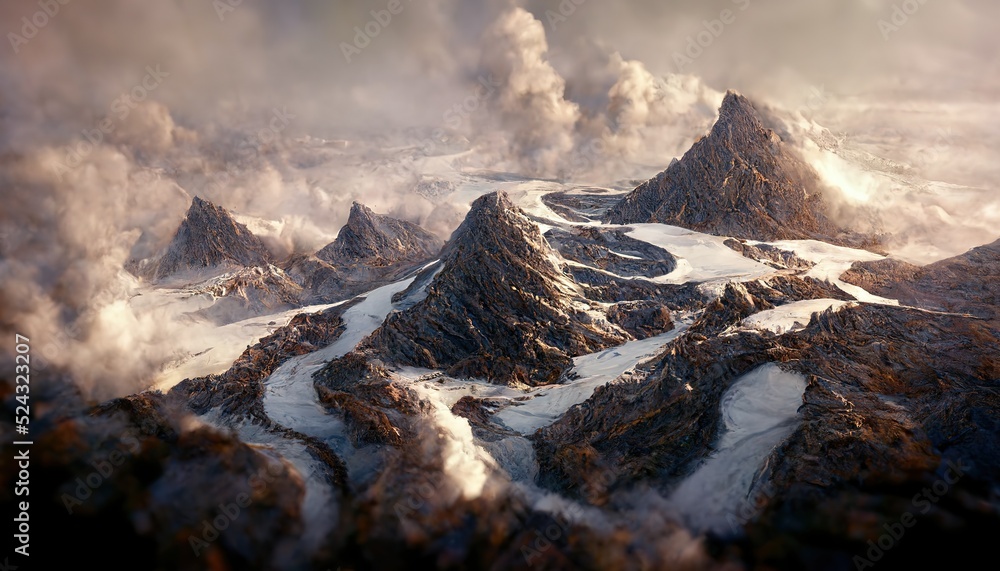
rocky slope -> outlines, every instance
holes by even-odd
[[[358,272],[368,269],[389,267],[402,263],[411,264],[431,259],[439,253],[443,241],[415,224],[375,213],[361,203],[353,202],[347,223],[340,231],[336,240],[316,253],[316,257],[342,270],[349,268]]]
[[[845,282],[860,286],[877,295],[897,299],[902,303],[938,311],[968,313],[984,319],[1000,320],[1000,240],[993,243],[975,248],[964,254],[920,267],[890,258],[874,262],[858,262],[840,278]]]
[[[391,315],[362,347],[393,363],[445,369],[454,375],[485,378],[493,382],[535,385],[556,382],[573,357],[624,342],[629,335],[595,314],[596,308],[581,296],[579,287],[555,266],[552,252],[537,228],[501,191],[476,199],[469,214],[442,252],[442,267],[426,290],[427,297],[408,310]]]
[[[113,537],[119,542],[112,560],[132,568],[157,570],[180,569],[228,569],[261,567],[306,568],[311,558],[300,551],[297,537],[303,532],[301,513],[304,490],[300,474],[286,461],[269,450],[241,442],[234,434],[205,425],[155,394],[139,395],[92,407],[81,398],[67,378],[50,369],[44,391],[40,385],[32,396],[40,411],[32,423],[35,444],[31,451],[31,508],[32,537],[58,536],[58,545],[44,540],[32,542],[31,560],[46,568],[54,568],[69,553],[91,553],[94,545]]]
[[[680,226],[711,234],[758,240],[817,238],[835,238],[841,232],[827,216],[818,177],[805,163],[791,153],[773,131],[764,127],[751,102],[741,95],[730,90],[721,105],[719,119],[707,136],[696,142],[682,158],[626,196],[604,216],[604,222],[618,224],[657,222]]]
[[[142,274],[159,280],[180,272],[210,268],[230,268],[234,269],[257,266],[265,267],[272,262],[271,256],[262,242],[243,225],[235,221],[226,210],[196,196],[184,219],[163,256],[148,266],[140,270]]]
[[[300,256],[286,263],[288,274],[306,289],[309,301],[316,303],[325,303],[344,299],[394,281],[434,259],[440,251],[442,244],[440,239],[412,223],[377,214],[362,204],[354,202],[347,223],[340,231],[336,239],[312,256]]]
[[[278,267],[272,265],[243,268],[219,277],[192,289],[192,293],[199,295],[211,295],[216,301],[209,307],[195,312],[196,315],[203,316],[220,325],[231,323],[262,314],[275,313],[301,305],[304,299],[303,288]]]
[[[1000,502],[996,501],[1000,471],[1000,439],[995,420],[1000,417],[1000,360],[995,351],[1000,330],[976,318],[938,315],[912,309],[864,304],[815,315],[806,329],[784,335],[744,331],[715,337],[686,336],[673,343],[662,356],[642,367],[642,381],[609,385],[535,437],[543,483],[601,505],[613,501],[616,494],[641,483],[668,492],[696,468],[720,436],[720,396],[739,377],[765,363],[776,363],[807,378],[800,423],[785,444],[768,457],[762,457],[745,505],[732,515],[730,533],[740,534],[747,523],[752,533],[747,560],[764,556],[780,568],[812,567],[822,561],[831,568],[851,568],[854,553],[865,553],[867,540],[885,533],[880,524],[898,521],[916,492],[940,479],[950,462],[968,465],[955,498],[939,505],[923,520],[928,532],[960,536],[959,530],[979,534],[977,524],[1000,519]],[[725,296],[715,311],[731,324],[751,310],[740,310],[741,296]],[[915,541],[897,549],[894,559],[913,561],[934,552]],[[592,481],[595,474],[614,485],[601,487]]]
[[[569,231],[557,228],[545,232],[546,241],[565,259],[623,277],[655,277],[668,274],[676,268],[676,259],[666,250],[627,236],[624,230],[609,230],[590,227],[577,227]]]

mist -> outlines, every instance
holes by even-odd
[[[803,3],[738,0],[603,3],[595,1],[287,1],[68,2],[49,15],[33,0],[12,0],[0,6],[8,45],[0,53],[0,182],[4,205],[0,218],[2,329],[45,339],[39,358],[74,371],[81,386],[102,398],[143,388],[158,368],[176,356],[171,337],[181,333],[167,316],[135,312],[127,302],[141,284],[122,269],[127,260],[152,256],[169,241],[195,194],[251,219],[277,257],[312,252],[335,238],[353,200],[423,225],[446,238],[469,208],[420,190],[427,181],[450,184],[466,170],[484,169],[598,185],[652,176],[710,129],[725,89],[736,88],[783,121],[783,137],[811,161],[844,204],[863,209],[893,234],[892,252],[923,264],[996,239],[1000,218],[995,150],[1000,142],[1000,67],[992,31],[1000,6],[985,0],[917,3],[909,15],[877,0],[817,0]]]

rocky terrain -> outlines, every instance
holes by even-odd
[[[750,244],[745,240],[728,239],[725,244],[729,247],[747,257],[778,269],[799,270],[807,270],[814,267],[814,263],[798,257],[795,253],[766,244]]]
[[[264,245],[246,226],[236,222],[226,210],[196,196],[169,246],[161,258],[139,268],[141,274],[159,280],[184,271],[224,268],[235,269],[250,267],[265,267],[274,261]]]
[[[975,248],[964,254],[921,267],[890,258],[873,262],[857,262],[840,278],[845,282],[860,286],[875,294],[899,300],[903,303],[937,311],[967,313],[985,319],[1000,320],[1000,240],[989,244]]]
[[[300,306],[303,301],[303,287],[276,266],[268,265],[243,268],[219,277],[219,278],[192,288],[191,293],[198,295],[209,295],[217,300],[210,307],[197,311],[194,315],[203,316],[220,325],[237,321],[261,314],[275,313]]]
[[[362,204],[354,202],[347,223],[339,232],[336,240],[312,255],[296,257],[287,264],[288,273],[309,292],[309,300],[314,303],[325,303],[347,298],[394,281],[433,260],[441,250],[441,240],[414,224],[375,213]]]
[[[553,229],[546,232],[545,237],[550,246],[556,249],[563,258],[592,268],[596,268],[618,276],[629,277],[654,277],[666,275],[676,268],[676,259],[666,250],[629,237],[621,230],[606,230],[590,227],[577,227],[569,231]]]
[[[66,553],[85,553],[112,537],[116,543],[116,560],[127,560],[130,567],[143,569],[304,568],[312,557],[302,552],[298,539],[303,530],[302,515],[304,491],[301,479],[288,462],[272,450],[245,444],[234,434],[211,427],[155,395],[139,395],[93,407],[81,398],[66,377],[55,375],[32,395],[43,413],[35,417],[36,436],[31,458],[32,537],[50,533],[60,537],[59,550],[32,550],[30,559],[44,564]]]
[[[503,193],[491,193],[476,200],[467,218],[456,231],[442,253],[442,267],[427,288],[427,297],[408,310],[394,314],[361,346],[388,362],[449,370],[449,374],[485,378],[495,383],[536,385],[557,382],[573,356],[589,353],[623,342],[629,335],[607,322],[581,294],[578,286],[554,265],[550,248],[537,228]]]
[[[48,371],[32,397],[32,431],[42,453],[32,459],[34,518],[55,526],[69,550],[112,538],[134,567],[156,569],[865,569],[871,565],[976,567],[1000,525],[1000,326],[996,310],[1000,241],[921,268],[842,244],[859,242],[827,221],[815,181],[741,96],[728,93],[714,129],[668,170],[621,201],[604,189],[541,190],[512,175],[494,176],[517,191],[482,193],[446,244],[412,224],[380,215],[357,203],[335,241],[314,254],[277,262],[224,210],[197,198],[164,257],[136,272],[150,278],[146,297],[192,303],[183,318],[218,323],[219,339],[243,351],[233,363],[190,375],[165,392],[150,390],[101,403],[85,401],[65,371]],[[0,382],[3,433],[10,433],[17,401],[10,383]],[[12,470],[0,471],[0,499],[11,504]]]
[[[818,176],[786,147],[774,131],[764,126],[751,102],[743,96],[731,91],[726,94],[719,112],[719,118],[709,134],[700,140],[678,161],[673,162],[667,169],[637,188],[606,213],[603,220],[608,223],[620,224],[656,222],[681,226],[711,234],[756,240],[819,238],[836,239],[842,232],[828,217]]]

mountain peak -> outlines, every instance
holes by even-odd
[[[770,132],[762,124],[756,110],[751,101],[744,96],[733,90],[728,90],[719,109],[719,118],[712,130],[711,136],[715,137],[724,136],[730,139],[737,138],[746,140],[747,136],[763,136],[770,137]],[[742,135],[739,137],[732,137],[736,134]]]
[[[745,97],[734,91],[728,91],[720,108],[719,118],[708,136],[697,141],[681,159],[625,197],[606,214],[605,221],[620,224],[657,222],[676,225],[711,234],[764,241],[784,239],[833,239],[840,231],[826,216],[818,176],[812,168],[786,148],[774,132],[763,125],[752,103]]]
[[[494,383],[539,385],[556,382],[575,357],[619,344],[627,339],[623,332],[595,319],[583,307],[587,304],[578,294],[578,286],[552,263],[553,252],[534,223],[502,192],[494,192],[478,198],[442,253],[442,267],[426,288],[426,297],[409,309],[392,315],[365,343],[365,347],[388,361],[430,368],[444,368],[452,374],[485,378]]]
[[[349,216],[349,220],[348,223],[350,224],[352,220],[361,219],[370,219],[376,215],[372,210],[362,203],[358,201],[353,201]]]
[[[335,241],[320,250],[316,255],[319,259],[339,267],[355,266],[359,264],[377,267],[383,267],[405,261],[424,261],[431,258],[439,252],[441,245],[441,240],[415,224],[376,213],[362,203],[355,201],[352,205],[347,223],[340,231]]]
[[[183,220],[165,254],[155,265],[152,274],[158,279],[183,270],[216,267],[239,267],[266,266],[272,260],[263,243],[243,225],[236,222],[227,210],[195,195]]]

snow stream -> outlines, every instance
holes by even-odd
[[[739,517],[746,514],[746,508],[752,500],[754,483],[768,455],[793,432],[799,420],[797,412],[806,386],[806,378],[800,374],[783,371],[775,364],[766,364],[742,376],[724,393],[720,405],[725,426],[715,451],[670,495],[670,502],[690,527],[698,532],[710,531],[722,534],[738,533],[743,522]]]
[[[337,341],[323,349],[291,359],[275,370],[265,382],[264,408],[268,417],[281,425],[325,441],[340,453],[350,448],[343,434],[343,425],[327,413],[318,401],[311,376],[329,361],[341,357],[352,350],[367,336],[380,326],[392,309],[392,295],[404,290],[414,281],[415,277],[374,290],[367,294],[362,302],[346,310],[343,316],[345,331]]]

